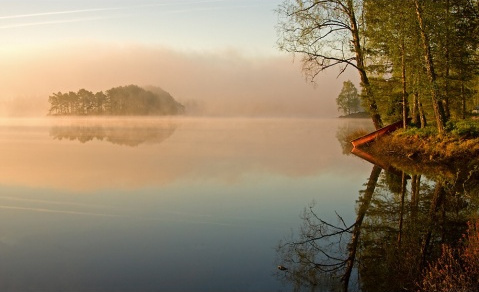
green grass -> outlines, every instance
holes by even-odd
[[[401,136],[414,136],[420,138],[424,138],[428,137],[437,136],[438,134],[437,128],[430,126],[423,128],[410,127],[405,130],[400,130],[396,132],[396,135]]]
[[[461,120],[459,121],[449,121],[446,126],[446,130],[453,135],[464,138],[475,138],[479,137],[479,120]]]
[[[446,135],[452,137],[457,138],[470,139],[475,138],[479,138],[479,120],[461,120],[457,121],[451,121],[447,122],[445,129],[446,131]],[[403,136],[412,136],[418,138],[425,138],[437,136],[438,134],[437,128],[434,126],[428,126],[424,128],[410,127],[405,130],[400,130],[394,135]]]

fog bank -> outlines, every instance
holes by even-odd
[[[62,45],[47,47],[33,51],[26,48],[1,52],[0,116],[44,116],[48,110],[48,96],[54,92],[78,91],[81,87],[92,91],[106,90],[112,87],[131,84],[158,86],[169,92],[172,96],[187,107],[188,114],[212,116],[308,116],[333,117],[338,115],[335,100],[342,86],[342,82],[348,79],[356,80],[356,72],[350,72],[338,78],[335,70],[319,76],[316,87],[306,82],[300,72],[299,64],[293,63],[292,56],[247,57],[236,51],[208,52],[185,52],[154,46],[120,45],[92,43],[86,45]]]

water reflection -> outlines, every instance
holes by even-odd
[[[354,210],[354,198],[347,196],[360,183],[368,164],[342,156],[334,136],[337,125],[348,121],[309,119],[140,119],[94,121],[83,119],[73,122],[69,120],[11,121],[0,127],[2,141],[0,149],[0,218],[2,225],[0,236],[0,251],[1,291],[288,291],[272,274],[277,268],[271,264],[276,253],[273,248],[283,234],[298,224],[297,212],[321,191],[323,204],[329,209]],[[168,124],[175,125],[175,132],[160,144],[143,143],[133,148],[105,142],[96,138],[82,144],[78,139],[56,141],[50,136],[51,126],[68,128],[73,125],[127,128],[138,122],[149,128],[168,129]],[[335,187],[340,181],[342,189]]]
[[[442,243],[453,247],[457,245],[467,229],[467,223],[476,216],[478,208],[479,183],[478,168],[474,167],[448,170],[455,176],[447,175],[439,171],[426,173],[407,173],[392,166],[389,162],[380,160],[367,153],[354,151],[353,153],[373,164],[370,175],[358,196],[355,221],[347,223],[338,213],[335,220],[327,220],[317,210],[317,205],[312,204],[305,209],[302,215],[303,222],[296,234],[280,243],[278,247],[278,260],[287,270],[277,272],[277,276],[284,281],[293,283],[296,291],[403,291],[416,290],[423,270],[427,265],[440,256]]]
[[[0,158],[2,162],[0,169],[0,184],[47,188],[83,190],[90,189],[132,189],[140,187],[165,185],[184,180],[190,181],[215,180],[230,184],[239,183],[242,178],[252,173],[273,173],[293,178],[310,177],[334,169],[341,172],[343,168],[337,161],[349,161],[346,157],[342,157],[334,140],[334,131],[330,128],[333,121],[325,120],[293,119],[246,119],[168,118],[160,119],[136,118],[82,119],[75,120],[67,119],[47,119],[30,124],[18,123],[14,125],[0,126],[0,133],[5,143],[0,146]]]
[[[50,129],[50,136],[57,140],[76,140],[82,143],[85,143],[94,140],[104,141],[119,145],[134,147],[144,143],[151,144],[159,144],[161,143],[173,134],[176,129],[176,125],[172,124],[162,124],[160,128],[158,125],[152,126],[137,125],[117,126],[91,125],[87,124],[74,124],[70,125],[54,126]]]

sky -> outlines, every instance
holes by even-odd
[[[0,16],[0,81],[0,116],[32,116],[45,115],[48,109],[48,96],[54,92],[76,91],[82,87],[94,92],[128,84],[159,86],[190,108],[193,114],[226,116],[230,115],[247,116],[338,116],[335,101],[344,80],[355,79],[357,74],[350,72],[338,78],[338,71],[334,69],[318,77],[316,85],[306,82],[301,73],[299,61],[289,54],[279,51],[276,44],[277,36],[276,28],[277,18],[275,11],[282,0],[63,0],[18,0],[2,2]]]

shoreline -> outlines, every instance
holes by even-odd
[[[439,137],[435,136],[420,137],[419,135],[404,135],[399,132],[384,136],[369,144],[357,148],[385,161],[397,168],[412,173],[422,173],[436,176],[438,172],[449,178],[453,178],[457,170],[476,168],[479,166],[479,138],[464,138],[448,136]]]

